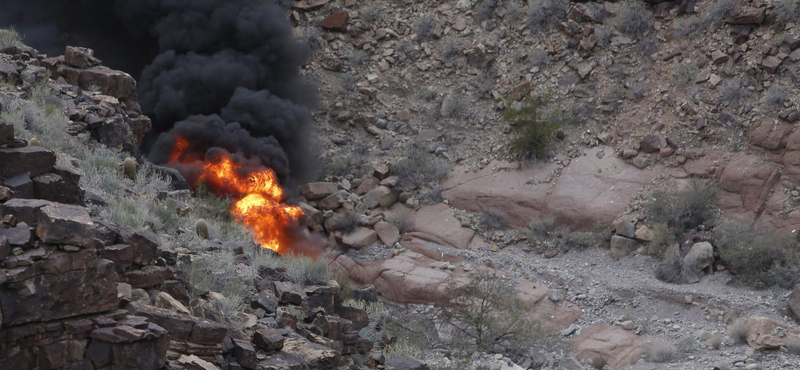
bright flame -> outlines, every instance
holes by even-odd
[[[255,242],[266,248],[282,253],[287,251],[286,237],[288,227],[299,220],[305,213],[298,207],[282,204],[283,190],[278,183],[276,175],[272,170],[267,168],[251,169],[236,163],[229,154],[222,154],[211,160],[202,160],[187,158],[185,154],[190,144],[185,138],[175,135],[176,143],[171,154],[172,164],[189,165],[202,165],[200,173],[187,179],[194,185],[202,181],[218,195],[230,195],[235,201],[230,210],[236,221],[248,228],[253,234]]]

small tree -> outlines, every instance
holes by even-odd
[[[527,159],[535,158],[540,159],[546,158],[549,141],[551,137],[562,125],[564,121],[557,109],[547,113],[543,110],[550,102],[549,94],[532,98],[528,97],[518,105],[507,99],[504,120],[512,124],[514,129],[518,136],[510,145],[513,152]]]
[[[541,331],[537,325],[527,317],[528,311],[524,304],[517,296],[513,285],[498,276],[491,274],[482,274],[473,277],[468,284],[452,289],[449,294],[450,298],[441,311],[442,321],[454,329],[454,338],[459,338],[481,351],[491,351],[496,344],[521,348],[536,345],[539,339],[547,338]]]

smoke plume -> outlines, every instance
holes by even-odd
[[[15,25],[26,37],[26,43],[50,54],[62,54],[66,44],[91,47],[107,66],[125,70],[138,78],[140,103],[144,113],[152,118],[155,133],[149,140],[151,161],[165,163],[176,134],[188,138],[193,151],[201,158],[220,148],[238,156],[247,163],[259,163],[274,170],[282,180],[300,175],[308,168],[303,151],[303,141],[311,119],[310,110],[316,103],[315,89],[300,75],[300,68],[309,56],[308,46],[296,40],[285,10],[269,0],[78,0],[66,2],[47,0],[7,0],[0,18],[0,26]]]

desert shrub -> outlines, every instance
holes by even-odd
[[[657,223],[653,225],[653,240],[648,244],[647,249],[648,254],[660,256],[671,246],[677,243],[677,237],[680,235],[676,235],[674,230],[670,229],[665,223]]]
[[[688,354],[694,352],[697,347],[697,340],[692,336],[687,336],[678,342],[677,349],[680,353]]]
[[[665,224],[679,235],[714,219],[717,212],[714,205],[721,193],[721,189],[715,184],[704,186],[700,181],[691,181],[687,190],[676,194],[670,194],[660,191],[656,191],[651,195],[651,199],[645,206],[649,221],[655,224]]]
[[[555,222],[555,217],[549,217],[547,218],[531,221],[526,235],[529,241],[533,241],[542,240],[546,238],[549,234]]]
[[[403,212],[392,212],[387,216],[386,221],[397,228],[401,234],[404,232],[407,225],[408,218],[408,214]]]
[[[772,85],[767,91],[764,99],[764,103],[766,107],[774,111],[777,111],[783,109],[784,105],[790,101],[790,97],[791,91],[787,86],[779,85]]]
[[[596,246],[598,243],[599,239],[598,235],[592,232],[584,232],[576,231],[567,233],[562,239],[560,245],[560,249],[565,251],[572,250],[581,250],[590,248]]]
[[[519,22],[522,18],[524,14],[524,8],[520,5],[514,1],[508,8],[504,16],[504,20],[512,24]]]
[[[550,57],[547,51],[543,49],[539,48],[535,48],[527,55],[532,65],[536,67],[540,67],[546,65],[550,63]]]
[[[303,31],[302,39],[310,48],[312,52],[314,52],[322,48],[323,44],[323,40],[321,32],[319,28],[314,26],[307,26]]]
[[[627,1],[621,5],[616,20],[617,28],[623,33],[630,36],[638,36],[643,35],[650,29],[653,16],[652,12],[647,7],[644,3],[636,1]]]
[[[227,251],[219,251],[201,258],[195,259],[188,263],[180,264],[181,271],[185,276],[188,282],[189,291],[192,296],[197,296],[211,291],[218,292],[240,304],[250,291],[255,274],[251,270],[243,268],[244,265],[237,264],[234,255]]]
[[[432,17],[426,15],[420,17],[414,22],[412,27],[418,38],[423,41],[428,40],[432,37],[434,28],[435,28],[435,23]]]
[[[781,23],[796,22],[800,15],[800,5],[797,0],[779,0],[773,4],[773,11],[772,13],[776,15],[776,20]]]
[[[342,227],[341,229],[344,234],[350,234],[354,232],[359,225],[359,216],[356,212],[352,211],[345,211],[342,215]]]
[[[23,40],[23,36],[16,30],[14,26],[9,27],[4,29],[0,29],[0,49],[4,49],[14,44]]]
[[[715,228],[714,239],[722,261],[729,270],[745,283],[763,288],[777,285],[786,288],[791,289],[796,283],[800,283],[800,252],[797,247],[797,240],[789,234],[780,234],[767,230],[741,225],[728,220]]]
[[[448,293],[448,300],[440,314],[441,321],[453,329],[453,336],[465,341],[465,345],[481,351],[491,351],[496,344],[522,348],[528,350],[532,347],[546,346],[550,340],[541,330],[537,324],[528,318],[528,308],[517,296],[513,283],[492,274],[475,275],[466,285],[451,289]]]
[[[496,84],[497,76],[497,70],[492,66],[483,70],[478,74],[476,78],[476,82],[477,92],[482,95],[489,93],[495,88]]]
[[[482,212],[477,215],[479,225],[485,228],[490,229],[503,229],[507,228],[507,226],[502,218],[486,212]]]
[[[346,72],[340,74],[340,88],[342,92],[351,92],[356,90],[356,80],[354,75],[350,73]]]
[[[637,101],[642,99],[645,95],[646,91],[646,86],[642,83],[633,83],[628,90],[628,95],[629,99]]]
[[[681,252],[679,247],[676,243],[667,249],[667,254],[664,260],[657,265],[655,272],[656,278],[667,283],[680,284],[684,282],[683,271],[683,266]]]
[[[368,150],[367,145],[356,145],[351,151],[334,155],[331,161],[331,173],[337,176],[342,176],[351,175],[358,176],[364,173],[366,167],[364,163],[364,160]]]
[[[355,66],[360,67],[364,66],[369,58],[368,54],[363,50],[358,49],[353,51],[349,54],[349,59],[351,63]]]
[[[743,101],[751,97],[753,94],[747,87],[742,79],[730,79],[723,83],[720,89],[720,94],[718,98],[718,103],[726,103],[730,105],[737,105]]]
[[[733,322],[728,328],[728,336],[733,340],[735,344],[742,344],[747,343],[747,318],[740,318]]]
[[[596,357],[591,360],[591,365],[594,369],[598,369],[600,370],[604,369],[607,365],[607,361],[601,357]]]
[[[709,345],[711,349],[718,350],[721,348],[723,341],[724,338],[722,334],[719,333],[715,333],[709,340]]]
[[[315,260],[307,256],[291,254],[279,255],[271,251],[256,247],[250,255],[252,262],[252,266],[257,270],[261,267],[266,267],[276,269],[285,269],[284,275],[293,282],[304,285],[317,284],[326,284],[330,279],[330,275],[327,263],[322,259]]]
[[[606,26],[600,26],[595,28],[594,35],[597,41],[597,46],[603,46],[609,44],[613,36],[614,32],[610,27]]]
[[[710,3],[711,5],[708,10],[704,14],[704,22],[708,25],[721,22],[725,18],[734,10],[740,1],[741,0],[718,0]]]
[[[791,353],[796,355],[800,355],[800,338],[794,337],[787,341],[786,346],[787,350]]]
[[[519,108],[515,108],[511,101],[507,101],[504,116],[504,120],[512,124],[517,136],[510,145],[512,152],[525,159],[545,159],[548,152],[548,146],[553,133],[561,127],[564,120],[557,109],[548,113],[543,112],[550,101],[549,95],[532,98],[527,97],[523,100]]]
[[[449,105],[448,112],[448,117],[455,117],[466,118],[469,114],[469,110],[470,102],[466,95],[461,94],[457,91],[453,91],[449,96],[445,98],[445,99]]]
[[[360,300],[348,299],[343,301],[342,305],[365,310],[369,319],[369,324],[358,332],[359,336],[373,343],[373,348],[378,350],[383,349],[385,345],[382,339],[383,335],[386,334],[387,322],[390,316],[389,312],[381,302],[368,302]]]
[[[398,186],[404,190],[411,190],[415,188],[421,188],[428,183],[437,182],[445,177],[450,170],[450,165],[442,159],[433,154],[426,152],[418,143],[413,143],[406,152],[406,158],[397,161],[392,167],[392,172],[398,176]]]
[[[444,199],[441,193],[441,188],[438,184],[433,186],[427,187],[419,191],[417,195],[419,201],[421,205],[433,205],[443,203]]]
[[[686,63],[678,63],[673,66],[672,73],[672,80],[674,84],[678,86],[682,86],[687,85],[693,82],[698,73],[697,67],[692,64]]]
[[[531,26],[537,29],[548,28],[556,24],[565,17],[569,8],[569,2],[565,0],[530,0],[528,3],[528,21]]]
[[[665,363],[676,359],[677,355],[676,349],[668,343],[664,341],[656,339],[651,339],[644,342],[643,349],[644,354],[646,357],[647,361],[657,363]]]
[[[734,10],[739,0],[718,0],[710,3],[710,7],[701,15],[693,15],[681,18],[677,20],[673,23],[673,31],[679,36],[687,36],[699,33],[707,28],[712,24],[721,22],[726,17]]]
[[[497,0],[481,0],[477,5],[475,10],[474,17],[475,21],[479,23],[485,20],[491,19],[493,15],[494,9],[497,4]]]
[[[430,101],[434,101],[438,96],[438,92],[435,88],[431,87],[429,87],[425,89],[420,93],[420,99],[430,102]]]
[[[456,37],[452,36],[448,36],[442,40],[440,46],[440,50],[443,56],[447,57],[451,57],[456,55],[460,53],[461,41]]]
[[[365,8],[362,12],[361,17],[365,22],[373,24],[380,20],[383,9],[380,6],[372,5]]]

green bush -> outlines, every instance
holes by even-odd
[[[789,234],[777,234],[771,231],[741,225],[728,220],[715,228],[714,237],[716,246],[723,264],[744,283],[760,288],[765,288],[777,285],[789,289],[800,282],[800,253],[796,239]]]
[[[715,219],[717,214],[714,204],[720,196],[722,190],[715,184],[704,186],[700,181],[691,181],[687,191],[675,194],[670,194],[660,191],[656,191],[651,195],[651,199],[645,206],[648,219],[652,224],[664,224],[674,231],[676,235],[681,235],[686,232]]]
[[[450,165],[442,159],[433,154],[429,153],[422,148],[421,144],[413,143],[406,152],[406,158],[397,161],[392,167],[392,171],[398,178],[398,186],[404,190],[411,190],[421,188],[427,184],[437,182],[443,179],[450,172]]]
[[[0,29],[0,49],[4,49],[18,42],[22,41],[23,37],[15,28],[16,27],[11,26],[11,27],[4,29]]]
[[[444,306],[440,314],[441,322],[451,327],[454,331],[454,337],[464,341],[470,350],[492,351],[496,344],[509,348],[529,350],[534,347],[545,347],[553,344],[552,339],[540,329],[539,325],[528,318],[528,308],[517,296],[513,283],[493,274],[480,274],[472,277],[468,284],[455,288],[448,292],[448,301]]]
[[[519,156],[525,159],[545,159],[548,152],[548,145],[551,137],[562,125],[564,121],[557,109],[548,113],[542,112],[550,102],[549,95],[532,98],[527,98],[518,106],[507,99],[504,120],[512,124],[518,137],[511,142],[511,150]]]

